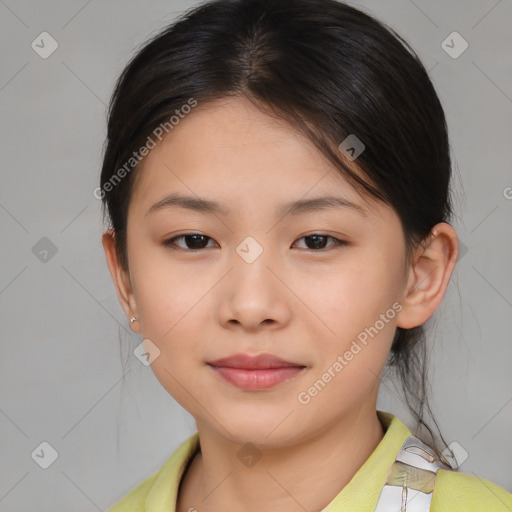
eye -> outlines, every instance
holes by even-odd
[[[329,235],[319,233],[315,233],[300,238],[300,239],[309,240],[309,244],[307,242],[306,245],[311,245],[313,247],[305,247],[308,249],[316,251],[324,249],[326,241],[329,239],[333,240],[335,242],[330,246],[345,246],[350,244],[345,241],[341,240]]]
[[[186,233],[174,237],[163,242],[165,246],[167,246],[174,250],[181,250],[190,252],[197,251],[207,248],[207,241],[212,239],[205,235],[198,233]],[[326,243],[330,238],[334,243],[330,246],[347,246],[349,243],[329,235],[318,233],[316,233],[299,238],[307,241],[306,245],[307,245],[306,249],[313,250],[317,252],[326,248]],[[185,247],[176,244],[176,241],[181,239],[185,242]]]
[[[196,251],[206,248],[205,243],[206,240],[213,240],[209,237],[198,233],[185,233],[177,236],[165,241],[164,245],[169,247],[174,250],[183,250],[187,251],[188,249]],[[184,247],[180,246],[174,247],[172,246],[176,246],[175,241],[180,239],[184,239],[186,246]]]

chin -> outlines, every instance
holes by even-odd
[[[296,415],[297,411],[292,412],[292,408],[279,407],[277,413],[266,413],[253,407],[250,413],[245,412],[224,410],[222,418],[218,417],[219,422],[209,425],[228,441],[243,445],[250,443],[262,447],[275,448],[293,445],[306,436],[305,431],[297,429],[303,422],[297,420]],[[226,430],[222,429],[219,425],[224,426]]]

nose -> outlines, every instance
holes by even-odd
[[[277,329],[283,327],[290,320],[291,314],[290,304],[292,299],[291,293],[284,283],[286,280],[279,268],[276,255],[267,250],[263,251],[254,261],[244,259],[237,254],[231,259],[232,269],[224,279],[218,291],[218,320],[224,327],[233,329],[235,327],[248,331],[256,331],[263,328]]]

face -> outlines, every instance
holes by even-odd
[[[284,123],[259,111],[245,99],[226,99],[197,108],[177,125],[166,139],[148,154],[134,189],[128,213],[127,246],[133,299],[143,338],[150,353],[157,346],[159,354],[150,366],[162,386],[201,423],[233,441],[285,445],[307,439],[359,409],[374,410],[380,374],[392,342],[405,281],[405,244],[399,218],[390,207],[358,194],[310,142]],[[294,368],[255,371],[216,369],[208,363],[237,354],[256,355],[266,353],[298,366]],[[171,194],[218,203],[219,210],[188,208],[176,202],[151,209]],[[289,204],[327,196],[343,199],[338,203],[320,204],[290,210]]]

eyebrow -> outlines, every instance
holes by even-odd
[[[324,196],[308,199],[302,199],[284,204],[279,207],[276,212],[276,216],[297,215],[309,212],[318,211],[329,209],[348,209],[363,216],[367,217],[367,210],[359,205],[339,196]],[[174,193],[167,196],[153,205],[147,212],[146,215],[166,209],[179,208],[186,209],[207,214],[215,214],[230,215],[230,210],[219,203],[208,199],[182,195]]]

